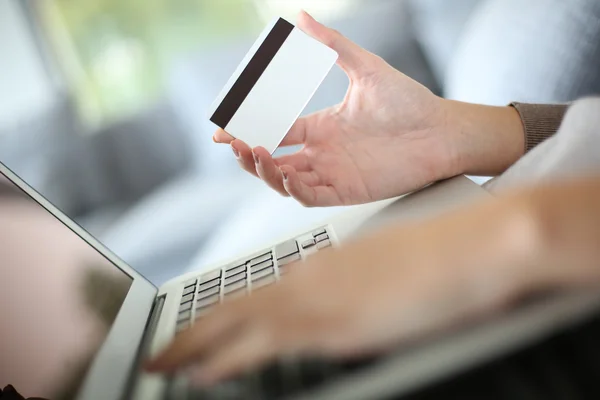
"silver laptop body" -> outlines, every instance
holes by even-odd
[[[355,208],[314,226],[308,227],[259,248],[254,252],[231,257],[198,273],[191,273],[177,277],[157,288],[131,268],[32,189],[6,167],[0,163],[0,178],[5,177],[50,214],[52,219],[80,241],[85,241],[85,247],[102,259],[104,269],[110,269],[121,290],[112,306],[118,309],[99,342],[88,354],[89,359],[85,371],[76,383],[77,393],[72,399],[120,399],[265,398],[273,380],[285,380],[295,373],[295,380],[290,383],[295,389],[287,391],[284,384],[280,398],[333,399],[368,399],[409,392],[546,335],[557,327],[576,322],[597,309],[600,296],[592,293],[581,293],[550,298],[427,342],[406,348],[358,368],[347,370],[334,369],[337,373],[329,375],[333,367],[319,364],[318,369],[323,376],[318,385],[302,387],[297,365],[293,362],[280,367],[289,375],[262,382],[254,374],[251,385],[246,381],[229,382],[218,388],[192,389],[182,377],[167,377],[142,373],[139,368],[139,360],[154,354],[170,342],[177,333],[191,326],[221,302],[250,295],[254,291],[285,279],[285,273],[291,268],[302,268],[301,260],[327,248],[336,246],[354,236],[385,224],[430,216],[490,195],[465,177],[459,177],[436,184],[413,194]]]

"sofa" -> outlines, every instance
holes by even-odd
[[[102,132],[83,134],[68,98],[44,115],[18,127],[19,135],[0,134],[0,158],[134,267],[157,284],[184,272],[201,270],[211,263],[258,246],[288,232],[343,211],[340,207],[314,209],[304,208],[288,198],[283,198],[240,170],[228,147],[215,145],[211,139],[214,127],[206,118],[205,111],[254,40],[250,35],[220,41],[179,60],[171,70],[165,96],[152,107],[128,119],[102,128]],[[517,0],[363,0],[354,12],[325,22],[437,93],[453,99],[490,104],[505,104],[510,101],[563,102],[600,92],[600,47],[600,3],[593,0],[531,0],[524,2]],[[340,102],[345,92],[348,79],[335,67],[306,109],[306,113]]]

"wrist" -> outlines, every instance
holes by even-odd
[[[525,142],[523,124],[517,111],[511,107],[497,107],[480,105],[442,99],[441,108],[444,116],[441,128],[450,148],[451,160],[451,167],[460,174],[483,175],[498,175],[506,170],[524,154]]]
[[[495,198],[478,206],[466,208],[461,215],[456,215],[455,224],[460,227],[460,231],[455,232],[456,254],[463,254],[461,261],[462,278],[469,282],[473,297],[477,303],[485,307],[499,307],[540,285],[540,281],[543,277],[538,261],[543,253],[543,244],[536,213],[528,199],[517,196]]]
[[[533,269],[544,287],[556,287],[596,283],[600,281],[600,271],[599,267],[600,249],[597,242],[600,235],[600,214],[598,210],[598,202],[600,198],[600,178],[581,178],[576,180],[552,183],[540,186],[521,195],[530,205],[532,218],[536,226],[538,248]]]

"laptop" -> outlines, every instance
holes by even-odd
[[[510,313],[377,358],[346,363],[323,360],[281,360],[264,368],[208,388],[193,387],[183,376],[160,376],[141,372],[141,361],[163,348],[175,335],[191,326],[222,302],[242,298],[280,281],[291,269],[304,267],[302,261],[314,254],[337,246],[349,238],[389,223],[427,217],[490,195],[465,177],[458,177],[432,185],[410,195],[362,206],[258,248],[252,253],[233,256],[199,273],[181,275],[159,287],[154,286],[36,192],[5,166],[0,163],[0,218],[3,222],[0,239],[0,385],[27,398],[66,399],[373,399],[405,394],[527,343],[561,325],[576,322],[597,308],[600,300],[598,295],[591,293],[568,296],[537,303]]]

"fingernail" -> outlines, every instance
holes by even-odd
[[[288,178],[287,172],[283,171],[285,170],[280,169],[282,175],[284,180],[287,180]]]
[[[311,14],[305,10],[302,10],[302,13],[308,17],[310,19],[314,21],[316,21],[316,19],[311,15],[313,14]]]
[[[237,149],[235,147],[231,146],[233,152],[236,158],[239,158],[239,153]]]
[[[214,143],[218,143],[214,135],[212,138],[212,139]]]
[[[254,152],[253,153],[253,157],[256,164],[260,164],[260,160],[258,155]]]

